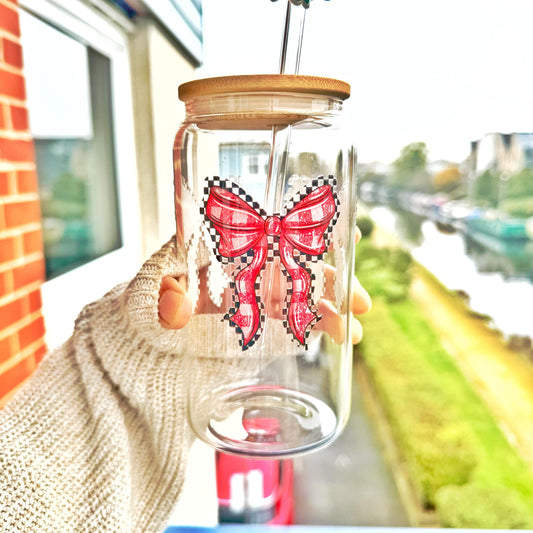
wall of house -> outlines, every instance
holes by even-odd
[[[33,372],[46,351],[44,339],[44,322],[41,310],[41,285],[44,280],[44,261],[42,245],[40,204],[39,200],[33,142],[29,131],[25,84],[23,69],[18,7],[16,0],[0,0],[0,408],[5,403]]]
[[[45,334],[51,348],[70,334],[74,317],[84,304],[105,292],[86,286],[94,293],[80,304],[75,298],[48,297],[66,276],[61,276],[45,283],[40,206],[34,148],[28,122],[27,91],[24,77],[20,22],[22,9],[28,7],[16,0],[0,0],[0,409],[32,373],[46,352]],[[130,133],[136,132],[136,149],[124,149],[123,145],[117,146],[133,163],[129,166],[137,172],[125,172],[131,179],[126,188],[136,190],[141,200],[141,221],[135,235],[140,257],[147,257],[175,232],[172,151],[174,135],[184,116],[184,106],[178,99],[177,86],[195,77],[195,63],[177,44],[173,37],[149,15],[141,16],[126,25],[124,42],[131,64],[121,70],[124,75],[115,76],[115,83],[126,83],[127,87],[116,89],[123,96],[126,89],[133,95],[133,112],[130,118],[120,115],[122,122],[116,121],[115,128],[127,128]],[[82,4],[76,4],[91,16],[91,21],[96,22],[96,15]],[[57,301],[62,301],[61,310],[67,317],[58,316]],[[134,274],[122,271],[120,282]],[[131,229],[129,219],[124,219],[122,224]],[[68,274],[73,277],[87,265]],[[54,307],[52,313],[46,304],[49,300]],[[121,204],[122,216],[127,212]],[[62,327],[52,325],[52,319]],[[132,204],[129,198],[122,203]]]
[[[131,37],[131,52],[134,106],[136,129],[137,163],[139,178],[140,204],[143,233],[143,250],[145,255],[149,255],[173,235],[175,230],[173,169],[172,154],[175,133],[185,116],[184,104],[178,100],[178,85],[195,78],[195,66],[179,52],[156,23],[149,19],[137,21],[137,31]]]

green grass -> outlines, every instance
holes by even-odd
[[[510,216],[522,218],[527,218],[533,215],[533,196],[526,197],[512,198],[504,200],[501,204],[501,209],[510,215]]]
[[[386,294],[374,298],[373,310],[367,315],[360,318],[364,328],[364,339],[357,349],[367,365],[414,484],[425,506],[436,510],[443,526],[463,528],[533,528],[533,472],[509,443],[487,408],[442,345],[438,337],[414,302],[408,299],[388,298]],[[370,272],[358,269],[358,274],[365,287]]]

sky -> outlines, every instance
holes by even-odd
[[[490,132],[533,131],[533,55],[531,43],[531,22],[533,18],[533,0],[313,0],[306,16],[300,74],[340,78],[351,84],[351,96],[345,105],[345,115],[351,127],[360,162],[391,162],[398,156],[402,147],[411,142],[426,141],[431,160],[446,159],[460,163],[468,156],[471,142]],[[203,0],[204,20],[204,64],[199,76],[271,73],[277,72],[286,4],[286,0]]]

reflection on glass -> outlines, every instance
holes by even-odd
[[[92,133],[84,138],[35,138],[35,144],[43,220],[43,230],[47,279],[50,279],[120,247],[122,243],[118,210],[113,139],[112,106],[110,91],[110,63],[108,59],[92,49],[87,48],[88,60]]]

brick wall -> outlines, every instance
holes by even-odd
[[[18,10],[17,0],[0,0],[0,408],[31,374],[46,351],[44,340],[44,323],[41,311],[41,298],[40,287],[44,279],[44,261],[43,257],[40,208],[33,141],[29,132]]]

